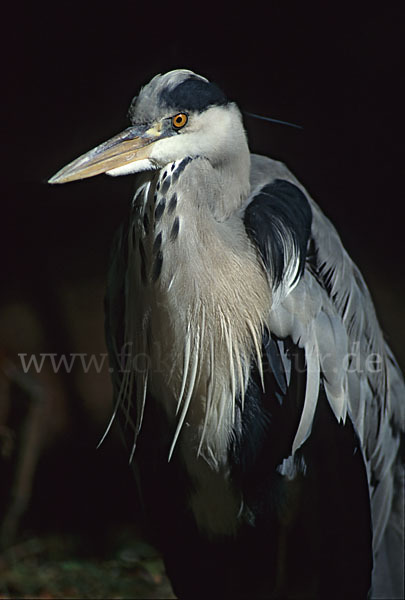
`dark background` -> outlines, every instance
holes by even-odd
[[[112,235],[126,211],[131,193],[131,177],[111,178],[104,176],[64,186],[49,186],[45,181],[66,163],[127,126],[126,112],[132,97],[154,74],[176,68],[189,68],[217,82],[242,109],[303,125],[302,131],[249,119],[245,120],[252,150],[282,160],[294,171],[339,230],[344,243],[368,280],[384,329],[400,360],[404,364],[403,259],[403,135],[399,130],[404,110],[400,82],[404,72],[403,21],[400,4],[361,7],[355,3],[346,11],[337,4],[323,3],[325,8],[309,11],[306,2],[214,5],[202,3],[123,3],[93,4],[60,2],[52,4],[17,4],[3,16],[2,59],[2,157],[0,242],[1,246],[0,299],[3,306],[17,298],[35,307],[47,333],[43,352],[69,352],[69,324],[60,309],[61,284],[67,281],[74,286],[90,280],[103,285]],[[101,311],[102,296],[94,293],[94,311]],[[91,434],[87,443],[92,449],[98,440]],[[80,470],[80,458],[68,473]],[[79,395],[71,382],[71,399]]]
[[[180,67],[188,67],[216,81],[244,109],[304,125],[304,131],[246,120],[252,150],[265,153],[288,163],[337,226],[347,247],[364,268],[391,278],[394,287],[402,282],[402,200],[402,157],[403,137],[399,129],[403,111],[400,82],[403,77],[403,16],[399,3],[362,8],[354,2],[350,12],[331,6],[310,11],[305,3],[275,2],[260,5],[165,5],[141,3],[80,4],[61,2],[52,4],[16,5],[13,14],[4,19],[2,62],[2,127],[3,147],[1,236],[4,284],[41,274],[52,278],[56,272],[72,269],[73,255],[82,257],[79,262],[104,261],[112,232],[125,211],[131,188],[130,178],[113,179],[104,177],[63,187],[46,186],[47,178],[69,161],[127,125],[126,113],[129,102],[140,86],[157,73]]]

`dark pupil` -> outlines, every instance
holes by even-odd
[[[178,116],[176,119],[176,123],[179,124],[182,122],[182,117]]]

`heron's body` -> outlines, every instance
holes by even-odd
[[[131,112],[135,128],[160,137],[171,114],[175,133],[165,133],[166,142],[153,141],[147,154],[142,141],[139,159],[124,166],[108,163],[110,174],[140,170],[129,217],[119,233],[111,265],[107,303],[107,334],[118,406],[123,408],[124,420],[139,473],[141,492],[155,542],[161,549],[176,593],[183,597],[366,597],[373,579],[373,597],[401,597],[403,555],[401,543],[403,471],[399,458],[400,431],[404,428],[404,387],[401,375],[383,338],[365,282],[342,246],[335,229],[284,165],[249,153],[238,109],[205,80],[186,71],[177,71],[155,79],[142,91]],[[90,155],[68,167],[64,178],[101,164]],[[103,148],[110,162],[116,155]]]

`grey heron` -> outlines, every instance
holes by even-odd
[[[112,254],[106,302],[106,330],[115,395],[115,413],[120,414],[137,471],[151,536],[162,552],[169,576],[178,597],[241,597],[367,598],[370,588],[372,597],[400,597],[403,592],[403,468],[400,458],[400,440],[404,430],[405,399],[403,378],[392,354],[384,340],[366,284],[344,248],[336,230],[298,180],[280,162],[250,153],[239,108],[216,85],[188,70],[176,70],[153,78],[134,99],[129,109],[130,127],[61,169],[49,182],[62,183],[105,173],[112,175],[136,174],[136,187],[127,218],[118,233]]]

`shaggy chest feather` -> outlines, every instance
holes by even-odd
[[[227,459],[229,444],[235,426],[236,399],[244,396],[252,362],[256,361],[261,369],[261,340],[270,305],[269,288],[255,252],[245,233],[242,221],[233,222],[232,235],[227,235],[227,221],[220,223],[214,220],[208,208],[197,199],[190,198],[170,182],[181,164],[166,171],[144,186],[135,198],[136,223],[129,237],[130,265],[135,266],[128,274],[127,290],[130,306],[136,305],[134,322],[126,325],[126,339],[135,347],[135,357],[145,357],[143,370],[135,370],[138,411],[142,415],[147,391],[158,402],[162,403],[174,431],[168,458],[178,451],[192,480],[194,492],[190,499],[191,507],[201,528],[209,532],[229,533],[234,530],[241,503],[231,489]],[[235,241],[235,223],[238,237]]]

